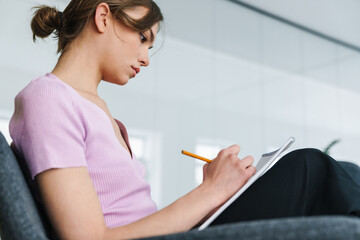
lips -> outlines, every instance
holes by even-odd
[[[137,74],[140,72],[140,68],[134,67],[131,68],[134,70],[134,78],[136,75]]]

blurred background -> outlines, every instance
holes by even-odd
[[[148,168],[147,178],[152,186],[152,194],[160,209],[197,186],[202,180],[202,162],[182,155],[182,148],[213,159],[220,149],[236,143],[241,146],[240,158],[250,154],[259,159],[262,153],[273,150],[281,145],[291,136],[297,138],[290,150],[311,147],[323,150],[333,142],[337,141],[328,152],[336,159],[360,164],[360,158],[357,151],[360,147],[360,31],[360,1],[354,0],[243,0],[155,0],[161,8],[165,18],[151,57],[151,64],[125,86],[121,87],[105,83],[100,84],[99,94],[107,103],[113,115],[127,126],[133,150],[137,156]],[[32,7],[41,4],[52,5],[63,11],[69,0],[31,0],[1,1],[0,68],[0,129],[11,143],[8,133],[8,123],[14,108],[14,96],[34,78],[52,70],[58,58],[56,41],[52,38],[33,44],[30,26]]]

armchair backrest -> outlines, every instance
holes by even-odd
[[[48,238],[38,210],[17,160],[13,152],[0,131],[0,218],[1,240],[14,239],[41,240]]]

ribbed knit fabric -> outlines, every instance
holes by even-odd
[[[145,170],[144,166],[121,145],[116,136],[109,118],[105,112],[94,103],[84,98],[75,90],[52,74],[48,73],[31,81],[15,98],[15,111],[11,119],[9,127],[10,133],[16,147],[25,158],[33,179],[38,174],[48,169],[57,168],[79,167],[83,166],[87,168],[100,201],[106,223],[110,228],[130,223],[157,211],[156,206],[150,195],[150,185],[144,180]],[[130,150],[126,129],[120,121],[116,121]]]

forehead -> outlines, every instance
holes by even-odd
[[[141,6],[137,6],[139,7],[136,7],[129,9],[124,10],[124,12],[130,16],[131,18],[136,19],[140,19],[144,16],[145,16],[148,11],[150,11],[146,8]]]
[[[156,24],[152,26],[150,30],[151,30],[154,35],[154,39],[155,39],[159,29],[159,23],[156,23]]]

